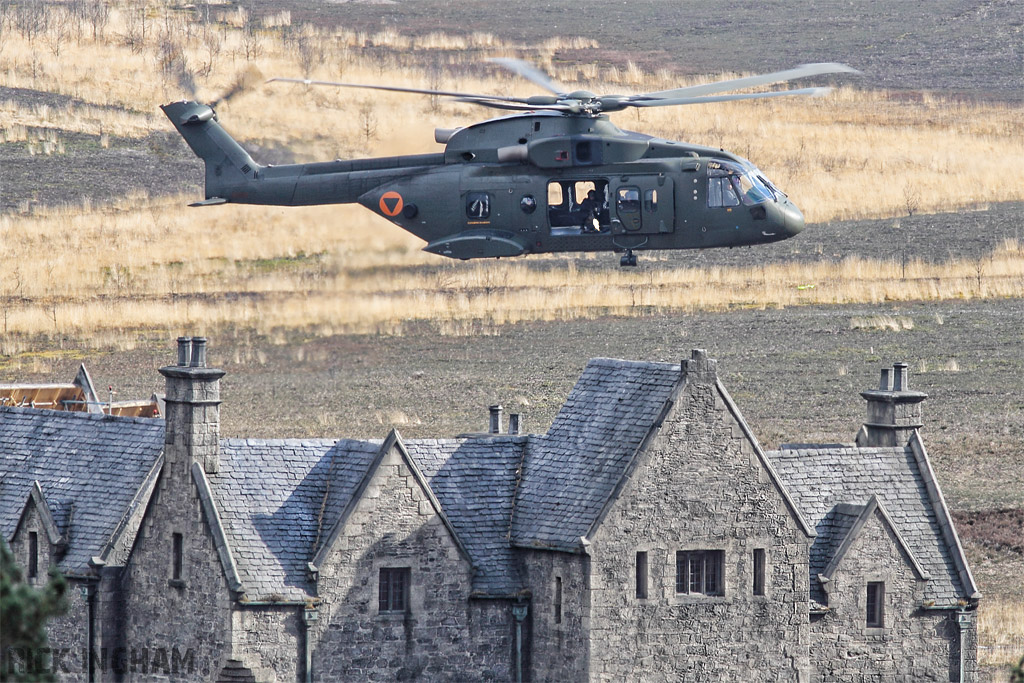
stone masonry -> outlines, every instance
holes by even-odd
[[[26,566],[34,548],[42,568],[55,564],[73,581],[71,612],[50,624],[54,666],[60,680],[105,680],[314,681],[318,680],[419,681],[976,681],[976,588],[921,438],[923,392],[910,392],[905,364],[885,370],[879,388],[864,392],[869,415],[855,443],[761,448],[703,350],[676,364],[592,359],[546,434],[502,433],[500,412],[488,433],[451,439],[405,441],[394,429],[383,440],[221,439],[219,371],[206,366],[206,339],[182,337],[176,364],[161,369],[167,385],[165,421],[0,407],[0,530]],[[3,666],[26,668],[26,653],[4,653]]]
[[[806,570],[809,528],[792,512],[751,440],[731,412],[712,372],[691,372],[658,434],[637,458],[625,484],[591,540],[591,647],[605,655],[591,661],[591,680],[674,680],[681,675],[697,680],[796,681],[808,667],[808,576]],[[677,594],[676,552],[690,550],[724,550],[724,589],[721,596]],[[753,595],[753,549],[764,549],[767,560],[764,596]],[[636,551],[648,553],[648,598],[639,600],[635,593]]]
[[[120,646],[130,652],[129,680],[145,680],[156,673],[211,678],[221,670],[229,657],[232,631],[233,584],[222,568],[217,539],[212,532],[201,495],[206,484],[206,473],[217,472],[219,452],[219,381],[224,372],[205,367],[205,339],[180,339],[178,364],[160,369],[167,379],[164,464],[122,578],[125,620]],[[165,662],[152,656],[157,651],[170,653]]]

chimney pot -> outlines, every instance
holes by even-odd
[[[194,337],[191,339],[192,345],[192,350],[190,366],[198,368],[205,368],[207,364],[206,361],[206,347],[207,339],[204,337]]]
[[[179,337],[177,340],[177,352],[178,350],[177,366],[182,367],[188,366],[190,362],[191,350],[192,341],[190,337]]]
[[[881,379],[878,389],[861,392],[861,396],[867,401],[867,418],[856,438],[856,442],[859,446],[878,447],[904,446],[915,431],[923,426],[921,404],[928,396],[923,392],[909,390],[908,365],[902,362],[896,362],[892,368],[881,369]]]
[[[908,367],[907,363],[901,362],[896,362],[893,367],[893,391],[909,391]]]
[[[518,413],[510,413],[509,418],[509,424],[508,433],[511,435],[519,435],[521,432],[521,415]]]
[[[490,418],[490,423],[489,432],[492,434],[500,434],[501,428],[503,408],[500,404],[489,406]]]

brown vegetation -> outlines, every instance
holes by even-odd
[[[980,544],[997,551],[1009,551],[1019,554],[1024,562],[1024,509],[995,509],[991,510],[957,512],[955,517],[957,528],[962,538]]]
[[[197,97],[211,99],[229,89],[239,71],[255,63],[264,74],[531,95],[536,87],[513,75],[480,68],[485,57],[524,53],[569,87],[579,84],[596,91],[639,92],[678,86],[686,81],[664,70],[650,74],[637,66],[577,65],[593,42],[555,40],[539,47],[511,46],[488,34],[406,36],[389,29],[375,34],[292,24],[287,11],[254,20],[242,9],[203,5],[192,12],[143,2],[109,6],[106,17],[92,25],[89,0],[74,0],[67,5],[45,5],[62,22],[17,22],[0,49],[0,69],[6,85],[67,95],[63,106],[28,106],[14,100],[0,104],[0,130],[47,129],[132,137],[169,129],[156,106],[196,90]],[[1011,106],[944,101],[928,96],[915,100],[845,87],[822,99],[790,98],[614,114],[617,124],[666,137],[725,147],[753,160],[794,197],[811,221],[900,215],[952,209],[994,201],[1024,199],[1024,186],[1006,181],[1006,173],[1024,154],[1024,140],[1015,132],[1024,127],[1024,112]],[[416,96],[322,89],[270,84],[242,94],[219,108],[223,122],[235,135],[265,147],[287,147],[301,160],[433,151],[432,127],[468,124],[486,114],[479,109]],[[40,35],[61,44],[60,50],[39,50]],[[20,17],[23,9],[6,5],[6,11]]]
[[[1019,245],[1010,243],[989,258],[934,264],[846,259],[837,268],[833,263],[704,269],[661,267],[646,273],[582,271],[569,258],[538,268],[529,262],[473,264],[444,263],[419,251],[419,241],[357,207],[295,209],[231,207],[181,214],[187,198],[157,199],[135,196],[103,207],[37,208],[0,218],[0,257],[16,266],[0,275],[4,336],[60,336],[194,325],[201,319],[214,328],[242,323],[264,333],[277,328],[303,328],[323,332],[397,331],[405,320],[429,320],[447,333],[508,322],[680,310],[719,310],[734,306],[777,307],[806,304],[1020,296],[1023,265]],[[530,93],[533,86],[508,74],[480,72],[483,57],[525,52],[558,79],[604,91],[658,90],[680,84],[669,72],[647,73],[636,66],[568,65],[554,56],[594,46],[559,40],[527,50],[486,34],[405,36],[389,29],[373,35],[292,23],[287,11],[253,19],[241,8],[205,5],[194,12],[132,2],[111,7],[101,16],[87,0],[50,8],[68,21],[37,26],[26,13],[0,49],[0,69],[9,85],[62,94],[63,104],[0,103],[1,139],[46,154],[62,154],[62,134],[92,134],[105,147],[112,136],[135,139],[169,128],[156,106],[194,88],[201,98],[215,98],[253,63],[264,73],[479,91]],[[750,157],[791,192],[811,220],[920,213],[1024,196],[1024,187],[1004,182],[1005,173],[1024,153],[1021,111],[1007,106],[953,103],[927,97],[915,102],[846,87],[821,100],[775,100],[615,115],[620,125],[729,148]],[[431,126],[467,124],[483,113],[435,99],[280,85],[261,85],[218,107],[229,130],[264,149],[284,149],[297,160],[433,151]],[[40,52],[35,44],[45,35],[61,48]],[[851,325],[903,324],[898,321],[862,320]]]
[[[1009,241],[990,256],[934,263],[848,258],[834,262],[684,269],[653,256],[640,272],[589,268],[589,255],[542,261],[454,263],[421,253],[419,241],[358,207],[184,209],[190,198],[137,195],[104,206],[47,207],[28,203],[0,218],[0,356],[71,336],[94,346],[131,348],[144,330],[172,339],[183,330],[209,334],[241,328],[272,336],[298,328],[315,336],[346,332],[400,334],[411,321],[425,321],[443,335],[487,334],[510,322],[737,308],[774,308],[810,304],[1015,297],[1024,295],[1024,255],[1018,242]],[[6,87],[56,94],[48,101],[0,100],[0,144],[23,145],[32,154],[62,156],[69,135],[85,135],[106,149],[114,138],[140,140],[170,127],[156,106],[194,92],[201,99],[215,99],[251,63],[267,74],[474,91],[535,94],[529,83],[479,66],[487,56],[526,56],[568,85],[604,92],[642,92],[687,84],[671,72],[588,62],[595,41],[554,39],[539,46],[510,45],[489,34],[408,36],[389,30],[370,34],[294,23],[286,10],[255,19],[240,7],[206,3],[187,10],[143,0],[109,4],[100,0],[0,3],[0,75]],[[729,149],[753,160],[803,208],[810,222],[911,215],[1024,199],[1024,184],[1008,180],[1024,155],[1024,112],[1018,107],[861,91],[847,85],[822,100],[777,100],[615,114],[613,120],[622,127]],[[218,107],[222,122],[241,141],[300,161],[436,151],[431,128],[470,124],[487,113],[434,98],[262,85]],[[1003,647],[1024,639],[1023,609],[1019,597],[984,601],[980,621],[982,644]],[[1019,553],[1019,516],[960,520],[966,542],[985,551]],[[908,334],[915,329],[911,316],[853,315],[848,329]],[[416,422],[419,418],[396,408],[378,412],[380,422]],[[985,650],[983,662],[1009,662],[1003,650]],[[956,373],[955,358],[928,369]]]
[[[0,217],[0,255],[13,266],[0,274],[0,297],[5,303],[1,324],[6,335],[87,336],[90,332],[205,327],[208,333],[240,323],[264,334],[279,328],[313,330],[320,334],[394,331],[407,321],[433,321],[442,332],[523,321],[678,311],[721,310],[737,307],[776,308],[798,305],[1023,296],[1024,292],[1024,250],[1012,239],[986,259],[938,263],[875,261],[851,257],[839,262],[796,262],[732,268],[682,268],[655,261],[642,271],[578,268],[577,257],[547,260],[543,269],[527,260],[465,263],[442,261],[419,250],[418,240],[392,227],[380,228],[378,219],[356,207],[316,207],[304,209],[232,207],[190,211],[190,221],[179,221],[182,198],[149,202],[146,210],[121,206],[40,211],[36,215]],[[851,327],[911,329],[914,321],[883,316],[853,318]]]

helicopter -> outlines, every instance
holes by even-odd
[[[860,72],[840,63],[807,64],[783,71],[635,95],[600,95],[584,90],[567,91],[535,66],[514,58],[491,59],[551,94],[521,97],[276,77],[266,81],[391,91],[437,96],[513,112],[462,128],[435,130],[435,142],[445,145],[444,152],[261,167],[221,126],[213,105],[184,100],[160,107],[205,166],[205,198],[190,206],[211,206],[229,203],[293,206],[358,203],[425,241],[424,251],[455,259],[496,258],[545,253],[610,251],[621,253],[620,266],[637,266],[637,251],[733,247],[771,243],[797,235],[804,229],[804,218],[797,206],[750,161],[721,149],[662,139],[618,128],[607,115],[630,108],[673,106],[788,96],[821,96],[830,89],[823,87],[727,94],[733,91],[825,74]]]

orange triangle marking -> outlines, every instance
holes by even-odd
[[[379,203],[379,207],[382,213],[387,216],[392,217],[396,216],[403,209],[403,200],[400,194],[394,191],[388,191],[382,195]]]

